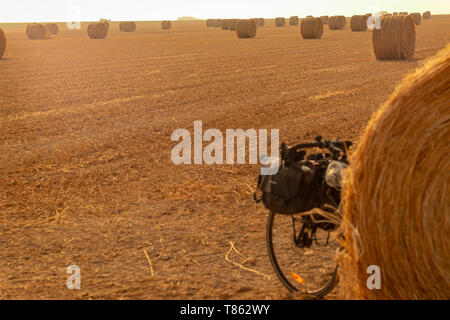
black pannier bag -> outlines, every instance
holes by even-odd
[[[266,208],[273,212],[281,214],[290,214],[308,211],[314,208],[319,204],[314,199],[315,181],[315,171],[311,168],[301,163],[291,164],[287,160],[282,160],[281,164],[278,171],[275,175],[260,175],[258,179],[258,192],[259,198],[255,193],[255,200],[258,202],[263,201]]]

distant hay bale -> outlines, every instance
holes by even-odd
[[[307,19],[302,19],[301,24],[301,34],[304,39],[320,39],[323,33],[323,23],[321,19],[319,18],[305,18]]]
[[[50,24],[45,24],[46,29],[48,30],[50,34],[55,35],[57,35],[59,33],[59,29],[56,23],[48,23]]]
[[[238,24],[239,19],[230,19],[229,22],[229,30],[232,31],[236,31],[237,27],[237,22]]]
[[[423,19],[431,19],[431,12],[429,11],[427,11],[423,13]]]
[[[292,26],[297,26],[299,22],[299,17],[297,16],[293,16],[291,17],[290,17],[289,21],[289,25]]]
[[[171,21],[165,20],[167,21],[162,21],[161,23],[161,27],[164,31],[165,30],[171,29],[172,23],[171,25]]]
[[[286,24],[285,18],[283,17],[277,17],[275,20],[275,26],[278,27],[284,27]]]
[[[448,84],[450,77],[450,45],[447,46],[423,66],[405,78],[389,99],[372,117],[358,146],[350,155],[350,168],[344,175],[342,190],[343,218],[341,225],[343,250],[338,256],[341,290],[342,297],[348,299],[378,299],[401,300],[450,299],[450,253],[449,249],[450,217],[449,187],[450,175],[449,147],[450,135],[450,110]],[[369,275],[367,269],[373,265],[380,267],[380,290],[370,290],[367,285]]]
[[[219,19],[213,19],[213,23],[212,21],[213,27],[219,28],[220,26],[221,28],[221,20]]]
[[[99,23],[92,23],[88,25],[87,31],[89,38],[94,39],[102,39],[106,38],[108,32],[108,28],[106,24],[107,23],[101,22]]]
[[[0,57],[1,59],[6,49],[6,38],[5,34],[1,28],[0,31]]]
[[[221,24],[222,30],[229,30],[230,28],[230,20],[228,19],[223,19],[222,21],[221,19]]]
[[[257,27],[264,27],[265,23],[265,19],[263,18],[257,18],[256,21]]]
[[[31,40],[41,40],[49,37],[49,33],[45,26],[41,24],[34,23],[32,24],[27,25],[26,32],[27,37]]]
[[[321,19],[323,24],[326,25],[328,24],[329,16],[321,16],[320,19]]]
[[[393,15],[398,15],[398,12],[393,12]]]
[[[421,23],[421,14],[419,13],[411,13],[410,15],[413,17],[414,21],[414,22],[416,25],[420,25]]]
[[[351,31],[353,32],[366,31],[367,31],[367,19],[365,15],[353,15],[350,22]]]
[[[372,44],[375,55],[378,60],[391,59],[395,60],[406,59],[410,59],[414,56],[416,38],[415,33],[415,27],[413,19],[410,15],[404,16],[403,14],[398,16],[391,16],[381,17],[381,29],[374,29],[372,36]]]
[[[135,32],[136,30],[136,23],[133,21],[126,21],[124,22],[120,22],[119,26],[119,30],[122,32]]]
[[[257,27],[256,23],[254,19],[249,19],[251,20],[239,20],[237,24],[237,29],[236,31],[238,38],[255,38],[257,29]]]
[[[213,19],[207,19],[206,22],[206,26],[209,27],[213,27],[214,25]]]
[[[330,30],[341,30],[345,27],[346,23],[346,21],[345,16],[331,16],[329,19],[328,23]]]
[[[399,12],[399,15],[408,15],[408,12]]]

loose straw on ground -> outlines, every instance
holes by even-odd
[[[145,249],[143,250],[149,263],[149,265],[151,276],[152,278],[154,275],[154,273],[151,260],[148,255]]]
[[[251,272],[255,273],[264,277],[269,280],[271,279],[270,276],[269,276],[258,271],[257,270],[246,267],[239,263],[231,260],[229,257],[229,254],[233,251],[245,259],[244,262],[245,264],[245,261],[248,261],[248,258],[247,258],[236,249],[234,245],[234,242],[230,241],[230,248],[227,253],[225,257],[225,260],[229,262],[238,267]]]

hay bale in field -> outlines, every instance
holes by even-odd
[[[411,13],[410,15],[413,17],[414,21],[414,22],[416,25],[420,25],[421,23],[421,14],[419,13]]]
[[[423,13],[423,19],[431,19],[431,12],[429,11],[427,11]]]
[[[265,23],[265,19],[263,18],[257,18],[256,21],[257,27],[264,27]]]
[[[297,26],[299,22],[299,17],[297,16],[291,16],[289,20],[289,25],[292,26]]]
[[[220,26],[221,28],[221,20],[219,19],[214,19],[213,22],[213,27],[219,28]]]
[[[6,49],[6,38],[5,34],[1,28],[0,31],[0,57],[1,59]]]
[[[207,19],[206,22],[206,26],[209,27],[213,27],[214,25],[213,19]]]
[[[285,18],[283,17],[277,17],[275,20],[275,26],[278,27],[284,27],[286,24]]]
[[[161,23],[161,27],[164,31],[165,30],[171,29],[172,23],[171,25],[171,21],[169,21],[165,20],[167,21],[162,21]]]
[[[328,23],[330,30],[341,30],[345,27],[346,23],[346,21],[345,16],[332,16],[331,18],[330,16]]]
[[[236,31],[237,27],[237,22],[238,24],[239,19],[230,19],[229,22],[229,30],[232,31]]]
[[[342,190],[343,218],[341,225],[343,251],[338,256],[342,298],[354,299],[439,299],[448,300],[450,296],[450,253],[449,249],[450,219],[449,185],[450,177],[449,145],[450,141],[450,110],[448,84],[450,77],[450,45],[447,46],[423,66],[405,78],[389,99],[372,117],[358,146],[350,155],[350,168],[344,175]],[[381,278],[379,290],[370,290],[367,286],[369,276],[367,268],[372,265],[379,266]]]
[[[353,15],[350,22],[351,32],[367,31],[367,19],[369,18],[364,15]]]
[[[408,12],[399,12],[399,15],[408,15]]]
[[[44,39],[49,37],[49,33],[45,26],[42,24],[35,23],[27,25],[26,32],[27,37],[31,40],[39,40]]]
[[[106,38],[108,32],[108,28],[106,24],[103,22],[99,22],[101,23],[92,23],[88,25],[87,31],[89,38],[94,39],[102,39]]]
[[[255,20],[251,19],[247,20],[239,20],[237,24],[237,29],[236,31],[238,38],[255,38],[257,29],[257,26]]]
[[[410,59],[413,57],[415,49],[415,25],[413,19],[410,15],[404,16],[403,14],[398,16],[393,16],[381,17],[381,29],[374,29],[372,36],[372,44],[375,55],[378,60],[391,59],[395,60],[404,59]]]
[[[302,19],[301,24],[301,34],[304,39],[320,39],[323,33],[323,23],[321,19],[319,18],[305,18],[307,19]]]
[[[393,12],[393,15],[398,15],[398,12]]]
[[[57,35],[59,33],[59,29],[56,23],[48,23],[50,24],[45,24],[45,26],[49,33],[53,35]]]
[[[321,19],[323,24],[326,25],[328,24],[329,16],[321,16],[320,19]]]
[[[99,20],[99,22],[105,24],[107,30],[105,31],[109,31],[110,26],[109,21],[111,20],[103,19],[103,18]]]
[[[229,30],[230,28],[230,20],[228,19],[223,19],[222,21],[221,19],[221,24],[222,30]]]
[[[127,21],[125,22],[120,22],[119,26],[119,30],[122,32],[135,32],[136,30],[136,23],[133,21]]]

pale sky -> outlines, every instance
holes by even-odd
[[[370,12],[375,8],[390,12],[397,11],[422,12],[429,10],[435,14],[450,13],[450,0],[302,0],[156,0],[34,0],[1,0],[0,7],[0,22],[10,22],[83,21],[94,21],[101,18],[105,18],[117,21],[124,20],[152,20],[175,19],[181,16],[193,16],[199,18],[244,18],[257,17],[272,18],[278,16],[288,17],[294,15],[302,17],[309,15],[315,16],[340,14],[348,16]]]

